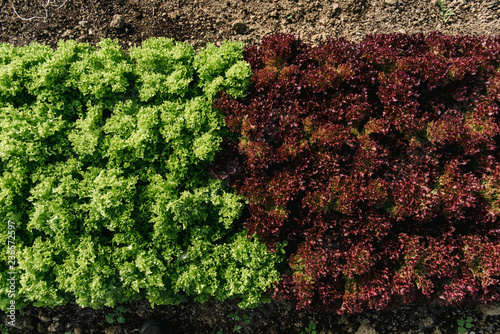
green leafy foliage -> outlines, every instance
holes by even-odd
[[[469,316],[469,317],[466,318],[466,320],[462,320],[462,319],[457,320],[458,329],[458,333],[464,333],[466,332],[474,326],[472,324],[473,318]]]
[[[310,322],[308,326],[308,327],[305,328],[305,331],[301,331],[301,334],[312,333],[310,334],[315,334],[317,333],[316,328],[316,324],[314,322]]]
[[[178,303],[190,294],[202,302],[213,296],[219,299],[240,298],[240,307],[249,307],[270,299],[263,293],[280,277],[274,265],[281,259],[282,253],[273,254],[256,238],[248,239],[246,231],[234,223],[242,212],[244,200],[218,180],[211,178],[206,166],[213,160],[225,133],[223,114],[212,108],[212,99],[219,90],[226,89],[234,98],[244,98],[251,72],[248,64],[243,62],[242,43],[228,42],[219,47],[211,45],[197,53],[189,45],[164,38],[152,38],[139,47],[132,47],[128,56],[120,48],[117,41],[103,40],[95,47],[72,41],[61,41],[56,50],[34,43],[27,47],[16,47],[0,43],[0,280],[8,279],[7,225],[10,220],[15,223],[16,308],[31,302],[36,306],[54,306],[74,302],[84,307],[100,308],[146,297],[153,305]],[[10,300],[6,288],[2,288],[0,307],[5,310]]]
[[[234,328],[233,327],[233,332],[240,333],[243,328],[250,325],[251,321],[251,317],[245,314],[244,314],[240,316],[238,313],[239,312],[229,313],[228,317],[237,322]]]
[[[200,86],[209,97],[213,98],[219,90],[224,90],[231,95],[238,98],[243,98],[250,83],[250,77],[252,73],[250,65],[243,61],[243,55],[242,51],[243,47],[243,43],[226,43],[218,48],[209,42],[205,49],[197,53],[194,60],[194,64],[201,81]]]
[[[114,312],[109,313],[106,317],[107,322],[112,324],[115,320],[119,323],[125,323],[125,318],[123,317],[124,307],[122,306],[118,306]]]
[[[10,331],[9,327],[2,323],[1,325],[0,323],[0,333],[5,334],[9,334],[10,332]]]
[[[447,23],[450,17],[455,15],[452,9],[448,8],[444,2],[443,0],[438,0],[437,3],[440,8],[441,13],[442,15],[442,19],[444,23]]]

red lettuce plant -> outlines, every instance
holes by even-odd
[[[500,134],[499,129],[500,81],[499,77],[500,38],[456,37],[433,33],[426,35],[373,35],[356,44],[340,39],[330,39],[314,47],[290,35],[279,34],[266,37],[261,44],[246,48],[245,55],[253,70],[252,87],[246,100],[235,99],[224,93],[219,94],[213,105],[226,113],[226,123],[235,137],[225,142],[218,161],[232,161],[239,173],[226,173],[223,165],[212,165],[212,171],[219,176],[224,174],[230,185],[247,198],[249,204],[244,219],[249,234],[257,233],[272,251],[278,241],[288,240],[288,269],[273,292],[277,298],[296,298],[298,306],[347,313],[386,308],[402,303],[438,298],[451,305],[471,301],[491,302],[500,300],[500,233],[499,223],[500,201]]]

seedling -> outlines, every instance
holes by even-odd
[[[234,332],[239,333],[240,333],[243,327],[243,326],[247,326],[249,325],[251,321],[251,317],[247,316],[249,315],[244,314],[240,317],[237,312],[236,312],[228,314],[228,317],[238,322],[235,326],[233,330]]]
[[[450,17],[455,15],[453,11],[444,4],[444,0],[438,0],[438,4],[440,8],[442,14],[443,22],[446,23]]]
[[[9,334],[10,332],[9,328],[4,324],[2,324],[4,323],[0,324],[0,333],[3,334]]]
[[[308,327],[306,327],[305,331],[303,331],[299,334],[307,334],[305,333],[317,334],[316,328],[316,324],[314,322],[310,322]]]
[[[115,311],[116,312],[109,313],[106,317],[107,322],[111,324],[113,323],[115,318],[118,323],[125,323],[125,319],[122,315],[124,311],[124,307],[122,306],[118,306]]]
[[[458,333],[464,333],[466,332],[474,326],[472,324],[473,318],[469,316],[470,317],[467,317],[465,321],[461,319],[459,320],[457,320],[458,329]]]

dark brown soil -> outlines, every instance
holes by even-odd
[[[320,0],[316,1],[296,0],[134,0],[0,0],[0,42],[7,42],[16,45],[26,45],[34,41],[55,46],[60,39],[74,39],[94,44],[104,37],[117,38],[126,49],[131,45],[140,43],[151,36],[163,36],[189,42],[199,48],[208,42],[217,43],[225,39],[240,40],[251,43],[259,41],[267,34],[278,32],[293,33],[304,39],[312,41],[324,40],[326,36],[341,37],[357,42],[361,41],[365,35],[373,33],[389,33],[393,32],[408,33],[439,31],[446,34],[473,35],[498,35],[500,28],[500,2],[496,0],[467,1],[463,0],[442,0],[450,15],[443,16],[439,0]]]
[[[314,42],[324,40],[326,36],[341,37],[359,43],[369,33],[409,33],[437,31],[455,35],[497,35],[500,31],[500,1],[434,0],[267,0],[263,1],[231,0],[35,0],[0,0],[0,41],[23,47],[34,41],[55,47],[60,39],[73,39],[95,45],[103,37],[116,38],[125,49],[152,36],[164,36],[191,43],[198,49],[208,42],[217,44],[226,39],[244,41],[248,43],[258,42],[267,34],[279,32],[294,33],[304,39]],[[111,309],[96,310],[82,309],[75,305],[52,309],[30,307],[16,313],[16,329],[0,325],[1,333],[138,333],[143,322],[152,317],[162,318],[170,322],[175,333],[233,333],[236,325],[242,325],[240,333],[301,333],[311,321],[317,324],[317,334],[350,333],[363,334],[388,333],[458,333],[457,320],[472,317],[472,328],[469,333],[500,333],[500,306],[484,308],[475,305],[454,309],[441,307],[437,302],[427,306],[415,304],[384,312],[370,312],[349,316],[343,316],[295,311],[292,303],[272,303],[253,310],[239,311],[240,316],[245,314],[252,318],[249,325],[232,320],[228,315],[237,310],[236,301],[228,302],[209,301],[204,304],[188,301],[177,306],[157,306],[153,310],[145,300],[125,304],[124,324],[110,324],[105,320]],[[8,324],[5,314],[1,313],[4,324]]]

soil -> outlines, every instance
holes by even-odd
[[[163,36],[190,43],[198,49],[210,42],[218,45],[224,40],[241,40],[247,43],[257,43],[266,35],[279,32],[292,33],[314,43],[325,40],[327,36],[344,38],[357,43],[370,33],[412,33],[437,31],[452,35],[498,35],[500,31],[500,0],[320,0],[316,1],[296,0],[224,0],[29,0],[0,0],[0,41],[22,47],[36,41],[56,48],[58,40],[71,39],[95,45],[102,38],[118,39],[124,50],[152,36]],[[5,325],[0,327],[3,333],[139,333],[143,323],[150,318],[167,319],[175,333],[234,333],[236,325],[241,325],[240,333],[301,333],[312,322],[317,324],[317,334],[349,333],[364,334],[389,333],[458,333],[457,320],[472,317],[470,333],[500,333],[500,305],[485,307],[474,305],[452,308],[441,307],[438,302],[427,305],[411,304],[389,311],[375,311],[347,316],[296,311],[292,302],[269,303],[253,310],[238,310],[237,301],[223,302],[212,300],[202,304],[189,300],[177,306],[156,306],[153,310],[146,300],[126,303],[124,312],[125,324],[108,323],[106,317],[113,309],[91,310],[72,305],[53,309],[29,307],[16,313],[16,328],[6,327],[7,321],[5,314],[0,314]],[[232,319],[227,315],[235,311],[250,317],[250,324]]]

